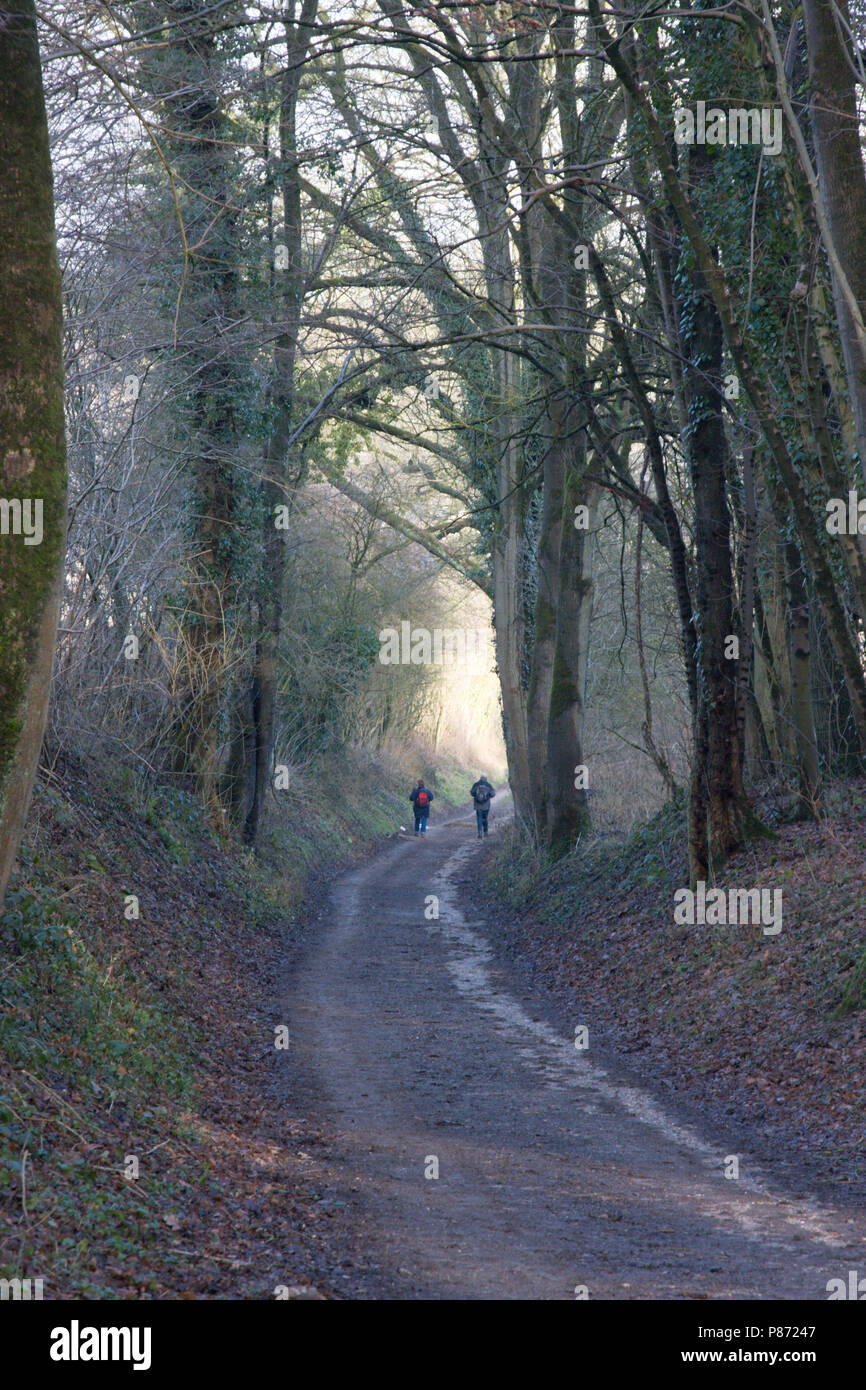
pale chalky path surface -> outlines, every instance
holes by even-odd
[[[326,1133],[335,1231],[343,1226],[330,1281],[352,1298],[574,1299],[576,1286],[586,1287],[589,1299],[758,1298],[826,1299],[827,1279],[866,1269],[866,1220],[860,1211],[788,1198],[774,1188],[772,1169],[756,1170],[734,1134],[703,1134],[678,1122],[651,1093],[618,1081],[615,1067],[574,1048],[574,1035],[546,1020],[545,1002],[518,994],[492,959],[482,922],[463,920],[456,879],[470,867],[477,847],[472,820],[432,822],[426,841],[410,837],[337,880],[293,955],[281,1008],[292,1037],[283,1077],[288,1104],[313,1116]],[[725,1157],[740,1154],[740,1179],[725,1179]],[[425,898],[439,897],[439,920],[425,920]],[[424,1178],[432,1158],[438,1160],[438,1179]]]

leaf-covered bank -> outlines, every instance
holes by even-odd
[[[865,1187],[862,1156],[866,1127],[866,943],[861,909],[866,879],[862,850],[866,786],[848,782],[828,792],[828,815],[819,824],[776,820],[777,839],[758,841],[731,862],[717,881],[720,888],[782,888],[782,931],[765,935],[760,925],[691,926],[674,922],[674,893],[689,881],[680,812],[669,807],[621,844],[592,842],[551,868],[509,838],[492,849],[485,889],[487,915],[498,919],[497,940],[535,983],[551,989],[575,1022],[588,1024],[595,1055],[615,1056],[645,1082],[696,1112],[709,1110],[736,1152],[738,1143],[767,1158],[853,1192]],[[769,823],[775,816],[769,803],[761,808]]]
[[[329,1218],[327,1197],[308,1175],[316,1127],[276,1102],[273,1076],[282,1059],[276,1047],[275,984],[294,915],[313,881],[359,857],[405,822],[410,771],[349,749],[299,777],[270,819],[259,860],[214,836],[193,799],[83,761],[60,764],[38,785],[22,855],[0,926],[0,1277],[44,1279],[44,1297],[130,1298],[273,1297],[278,1287],[295,1295],[325,1279],[317,1258],[318,1231]],[[421,768],[445,800],[456,769]]]

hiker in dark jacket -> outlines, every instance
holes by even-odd
[[[475,808],[478,838],[488,835],[488,818],[491,798],[496,794],[494,789],[484,774],[482,774],[472,787],[470,791]]]
[[[427,819],[429,814],[430,805],[434,797],[434,793],[424,785],[423,779],[419,779],[417,784],[410,794],[410,799],[413,803],[415,820],[415,835],[426,834]]]

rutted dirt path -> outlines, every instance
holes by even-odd
[[[477,851],[470,820],[433,824],[425,841],[412,836],[338,879],[290,965],[284,1010],[292,1034],[286,1081],[293,1108],[301,1107],[325,1133],[327,1206],[335,1215],[328,1283],[351,1298],[573,1298],[580,1287],[591,1298],[826,1298],[826,1280],[866,1266],[866,1219],[862,1212],[789,1198],[731,1141],[681,1124],[647,1092],[618,1079],[615,1065],[601,1066],[552,1023],[546,1000],[529,998],[494,962],[482,922],[463,920],[457,881]],[[725,1178],[728,1154],[739,1153],[740,1178]],[[438,897],[438,920],[424,917],[429,896]]]

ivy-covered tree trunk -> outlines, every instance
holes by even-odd
[[[540,284],[552,324],[564,330],[554,339],[554,370],[559,379],[553,428],[566,458],[559,495],[558,564],[554,613],[553,665],[548,713],[545,779],[545,827],[548,846],[553,857],[566,854],[589,827],[590,819],[583,751],[584,701],[592,604],[592,530],[600,492],[587,482],[586,343],[582,334],[568,331],[587,321],[586,271],[576,258],[577,247],[585,248],[590,241],[591,212],[582,190],[573,187],[563,191],[563,218],[546,234],[545,276]],[[578,163],[601,157],[613,139],[614,125],[604,122],[584,124],[578,110],[578,78],[575,57],[575,16],[560,14],[554,24],[558,49],[555,71],[554,96],[564,143]],[[587,84],[600,93],[602,75],[601,64],[591,64]]]
[[[171,300],[173,327],[187,383],[182,427],[188,443],[190,474],[186,595],[180,627],[182,662],[179,685],[175,767],[193,776],[201,800],[214,826],[225,828],[219,777],[223,743],[229,656],[235,631],[240,565],[237,456],[240,440],[237,411],[243,365],[235,352],[232,326],[241,316],[238,304],[239,244],[238,212],[234,195],[232,132],[222,88],[224,56],[212,17],[194,0],[176,0],[158,7],[159,17],[170,22],[187,21],[170,44],[157,45],[142,58],[142,84],[155,96],[162,119],[162,144],[170,159],[174,176],[174,190],[165,189],[167,217],[175,218],[174,192],[183,221],[186,254],[178,272],[180,293]]]
[[[798,769],[800,812],[804,818],[815,818],[819,808],[819,765],[811,696],[811,656],[808,588],[802,560],[795,541],[789,540],[785,547],[788,593],[789,658],[791,673],[791,695]]]
[[[737,660],[730,640],[736,638],[729,510],[726,493],[726,463],[728,448],[724,426],[721,385],[723,336],[721,323],[701,270],[680,260],[677,288],[679,331],[686,361],[684,384],[689,419],[686,443],[693,489],[695,514],[698,702],[694,726],[689,833],[691,880],[706,879],[712,866],[721,864],[743,841],[746,805],[742,776],[741,745],[737,703]],[[698,182],[703,174],[704,148],[692,150],[690,175]]]
[[[285,24],[288,59],[282,76],[279,124],[280,173],[277,181],[284,205],[280,244],[275,249],[275,271],[283,281],[280,298],[282,330],[275,344],[272,387],[273,422],[265,453],[262,488],[263,504],[263,567],[258,598],[259,615],[252,686],[253,738],[250,751],[255,766],[249,770],[250,801],[243,824],[243,838],[248,845],[256,845],[265,797],[272,776],[277,715],[278,667],[287,553],[285,529],[276,527],[276,508],[291,501],[292,492],[287,485],[287,471],[295,393],[295,362],[305,286],[301,195],[296,137],[296,111],[303,68],[318,0],[305,0],[298,24]],[[305,466],[301,459],[295,486],[299,485]]]
[[[531,802],[536,829],[543,835],[546,823],[547,740],[556,643],[556,626],[559,597],[563,503],[569,448],[566,427],[568,400],[562,373],[566,362],[562,348],[562,334],[550,332],[534,350],[543,372],[544,391],[547,398],[543,432],[542,505],[536,564],[536,595],[529,688],[527,694],[527,725]],[[568,253],[561,235],[540,204],[534,204],[525,215],[522,254],[523,277],[532,290],[531,316],[553,326],[561,324],[567,308],[563,302],[567,281],[562,272],[563,255]],[[525,128],[532,132],[530,111],[534,111],[537,124],[537,99],[524,103],[529,109],[521,113]],[[529,195],[528,180],[524,192]]]
[[[61,291],[56,249],[49,143],[34,10],[31,0],[7,0],[0,16],[0,216],[0,523],[0,766],[0,908],[26,817],[45,724],[58,613],[65,539],[66,481],[61,335]]]
[[[547,835],[551,853],[557,857],[569,852],[590,824],[586,778],[577,771],[584,765],[583,736],[585,704],[584,700],[593,591],[591,546],[600,491],[585,482],[585,438],[582,430],[571,444],[572,461],[564,494],[563,517],[554,665],[548,728],[547,771]],[[587,508],[588,526],[575,527],[573,518],[578,504]]]
[[[537,563],[537,590],[534,619],[534,635],[527,705],[527,726],[531,799],[535,823],[539,831],[543,831],[546,821],[546,772],[548,727],[554,663],[566,449],[563,426],[565,411],[562,393],[554,388],[547,407],[548,426],[543,467],[543,499]]]

